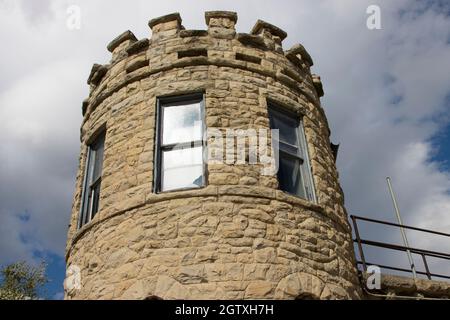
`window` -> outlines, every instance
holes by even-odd
[[[99,203],[101,184],[102,168],[103,162],[104,146],[105,134],[104,132],[96,138],[94,142],[89,145],[88,150],[84,184],[82,196],[82,205],[79,223],[79,227],[80,227],[92,220],[99,209]]]
[[[158,119],[157,142],[155,174],[155,192],[160,192],[192,188],[198,188],[205,185],[205,145],[203,137],[204,129],[204,111],[203,95],[198,94],[175,97],[158,99]]]
[[[304,132],[302,122],[296,115],[285,110],[269,102],[268,105],[269,109],[270,125],[272,129],[279,129],[279,134],[278,141],[273,141],[278,144],[279,158],[277,159],[278,171],[278,179],[280,189],[289,193],[315,202],[315,197],[312,178],[309,163]]]

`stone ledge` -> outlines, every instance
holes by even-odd
[[[138,60],[131,63],[126,67],[126,74],[131,73],[139,69],[149,66],[149,60],[144,59],[142,60]]]
[[[89,104],[89,100],[88,99],[84,99],[82,103],[82,115],[84,116],[87,110]]]
[[[313,84],[316,90],[319,97],[322,97],[324,94],[323,86],[321,80],[320,76],[314,74],[312,75],[313,83]]]
[[[304,60],[310,67],[314,64],[312,59],[308,52],[306,50],[303,45],[299,44],[295,44],[291,49],[287,50],[285,54],[287,58],[294,56],[300,55],[302,60]]]
[[[148,23],[148,25],[152,30],[156,25],[160,24],[165,23],[172,21],[177,21],[180,26],[182,22],[182,20],[180,15],[178,12],[174,12],[176,13],[173,13],[165,15],[155,18],[151,19]]]
[[[282,41],[287,37],[287,33],[280,28],[265,21],[261,20],[258,19],[255,25],[251,31],[251,35],[256,35],[260,34],[261,31],[266,30],[272,35],[275,36],[279,37]]]
[[[208,11],[206,12],[205,13],[205,20],[207,25],[211,24],[210,23],[210,19],[213,18],[223,18],[228,19],[235,23],[237,22],[238,17],[236,12],[228,11]]]
[[[239,185],[211,185],[197,189],[178,191],[166,192],[158,194],[150,192],[146,195],[145,201],[102,217],[102,211],[100,211],[95,218],[86,224],[73,235],[70,246],[66,253],[66,262],[73,247],[83,236],[86,232],[98,225],[117,216],[133,211],[147,205],[176,199],[197,198],[215,196],[232,196],[258,198],[281,201],[321,214],[341,227],[344,231],[349,232],[349,225],[342,222],[340,217],[332,216],[326,211],[324,206],[288,194],[277,189],[262,187]]]
[[[181,38],[192,37],[203,37],[208,35],[208,32],[205,30],[181,30],[179,34],[179,35]]]
[[[94,75],[97,71],[102,65],[100,64],[94,63],[92,67],[89,75],[87,80],[87,84],[90,84],[91,83],[91,79],[92,79]]]
[[[136,42],[138,40],[137,39],[133,33],[129,30],[127,30],[118,36],[109,43],[107,47],[108,51],[112,52],[123,42],[128,40],[132,42]]]
[[[380,298],[393,299],[410,299],[437,298],[450,299],[450,282],[421,279],[415,279],[401,276],[385,274],[381,274],[381,289],[374,291],[368,291],[368,295]],[[363,273],[362,278],[365,284],[371,274]]]
[[[88,79],[88,84],[91,85],[97,86],[106,74],[108,70],[108,66],[103,65],[99,65],[95,64],[92,69],[91,73]]]
[[[237,40],[243,44],[243,45],[247,45],[258,48],[259,49],[266,50],[270,50],[270,49],[266,44],[262,38],[256,35],[249,34],[245,33],[238,33],[237,36]]]
[[[130,55],[135,54],[148,48],[149,46],[149,39],[145,38],[144,38],[130,45],[126,50],[129,56]]]

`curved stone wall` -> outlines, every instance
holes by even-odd
[[[152,37],[138,41],[129,30],[107,45],[113,56],[108,65],[94,65],[88,80],[90,94],[83,104],[80,162],[66,252],[67,265],[81,268],[81,289],[66,288],[66,299],[142,299],[153,296],[165,299],[290,299],[306,297],[326,299],[360,297],[359,286],[355,267],[351,235],[329,139],[329,129],[319,98],[323,94],[320,78],[311,74],[312,59],[301,44],[285,51],[281,47],[286,34],[281,29],[259,20],[250,34],[235,33],[236,14],[231,12],[206,12],[207,30],[185,30],[177,13],[151,20]],[[302,115],[317,199],[316,204],[279,191],[276,177],[262,176],[259,165],[207,164],[207,186],[200,189],[154,194],[153,187],[156,97],[203,91],[205,98],[206,128],[228,129],[269,128],[267,100],[271,100]],[[83,177],[88,143],[95,133],[106,128],[106,135],[100,204],[100,210],[93,220],[78,230],[77,221],[80,209]]]

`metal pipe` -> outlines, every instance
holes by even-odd
[[[398,222],[400,226],[400,229],[403,240],[405,247],[409,248],[409,246],[407,238],[405,231],[403,227],[403,224],[399,210],[394,192],[391,184],[391,180],[390,177],[386,178],[390,193],[393,203]],[[413,276],[414,279],[418,278],[417,277],[414,263],[413,258],[409,249],[406,250]]]
[[[402,227],[404,228],[422,232],[439,235],[443,236],[450,237],[450,234],[433,230],[431,230],[410,226],[404,225],[400,225],[396,223],[389,222],[370,218],[354,215],[351,216],[355,218],[355,219],[381,224],[397,227]]]
[[[365,260],[365,258],[362,246],[358,228],[356,220],[357,219],[353,216],[351,216],[352,221],[353,223],[355,235],[357,240],[358,248],[360,255],[360,259],[361,257],[363,265],[363,269],[366,273],[367,272],[367,268]]]
[[[369,262],[365,262],[369,265],[375,265],[383,269],[385,269],[403,272],[410,272],[410,269],[406,269],[402,268],[389,266],[376,263]],[[448,279],[450,279],[450,276],[448,276],[440,274],[430,273],[430,276],[437,278]],[[427,275],[427,273],[422,271],[417,271],[416,269],[416,273],[422,275]],[[362,264],[362,261],[357,261],[357,264],[360,265]]]
[[[411,253],[420,254],[425,254],[425,255],[437,258],[443,259],[450,260],[450,254],[446,253],[442,253],[434,251],[427,250],[411,247],[407,247],[394,244],[380,242],[363,239],[360,239],[360,243],[372,246],[385,248],[393,250],[404,251],[410,250]]]
[[[371,296],[377,297],[380,298],[385,298],[402,300],[443,300],[447,301],[449,299],[443,298],[437,298],[425,297],[413,296],[409,296],[397,295],[393,296],[385,294],[378,294],[369,292],[363,285],[363,289],[365,293]]]
[[[431,274],[430,272],[426,258],[424,254],[420,255],[422,256],[423,262],[426,270],[427,276],[429,280],[432,280]]]

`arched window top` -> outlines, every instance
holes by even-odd
[[[160,297],[155,295],[151,295],[146,297],[142,300],[165,300]]]

